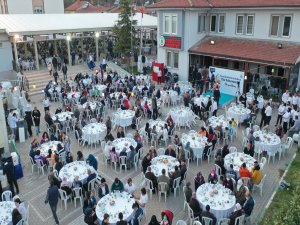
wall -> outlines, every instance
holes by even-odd
[[[8,13],[11,14],[32,14],[33,12],[32,4],[32,0],[7,0],[8,8]]]
[[[64,13],[64,5],[63,0],[44,0],[44,4],[45,14],[55,14],[55,13],[59,14]]]
[[[5,34],[1,34],[0,32],[0,42],[2,43],[2,47],[0,47],[0,57],[1,61],[0,66],[0,72],[8,71],[12,70],[12,62],[13,58],[12,51],[12,47],[7,35]]]

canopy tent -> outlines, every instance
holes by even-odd
[[[118,19],[119,13],[89,13],[85,14],[24,14],[4,15],[0,15],[0,28],[4,29],[9,36],[12,36],[16,34],[21,35],[40,35],[44,34],[65,33],[74,32],[95,31],[108,30],[112,28],[115,24]],[[136,27],[151,28],[157,29],[157,18],[146,14],[136,13],[133,18],[137,23]]]

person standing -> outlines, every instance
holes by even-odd
[[[40,131],[40,118],[41,114],[39,110],[38,111],[37,107],[34,107],[34,109],[32,113],[33,118],[36,132],[36,135],[39,135]]]
[[[59,76],[57,70],[54,70],[53,76],[55,81],[55,84],[57,84],[57,80]]]
[[[291,108],[288,108],[286,112],[284,113],[282,117],[283,123],[283,129],[284,133],[287,133],[288,126],[289,120],[290,122],[291,112]]]
[[[14,136],[14,137],[16,141],[17,131],[17,125],[18,119],[16,115],[16,113],[12,113],[14,114],[9,118],[9,124],[11,131],[11,132]]]
[[[64,75],[64,80],[67,80],[67,73],[68,69],[66,64],[64,63],[62,67],[63,77]]]
[[[52,75],[52,64],[49,62],[47,66],[50,76]]]
[[[162,72],[160,67],[157,73],[158,84],[160,84],[162,81]]]
[[[58,225],[59,223],[58,218],[56,213],[58,201],[59,195],[58,187],[54,185],[54,183],[52,179],[49,180],[50,186],[48,189],[45,201],[45,204],[49,203],[50,207],[51,210],[56,224]]]
[[[31,112],[32,111],[27,111],[25,112],[25,116],[24,118],[27,124],[27,126],[28,132],[30,137],[32,137],[32,131],[31,126],[32,128],[33,122]]]
[[[16,189],[16,193],[18,196],[19,192],[19,189],[16,177],[15,178],[14,167],[12,160],[10,159],[9,161],[5,162],[3,170],[3,174],[6,175],[8,184],[9,184],[10,189],[12,193],[12,196],[15,196],[14,185]]]
[[[278,109],[278,115],[276,123],[275,127],[276,126],[279,124],[280,126],[282,122],[282,117],[283,115],[286,111],[286,104],[282,102],[282,105],[281,103]]]
[[[50,102],[47,96],[45,94],[45,99],[44,97],[42,104],[43,102],[43,105],[45,112],[48,111],[49,111]]]
[[[272,109],[270,105],[270,101],[269,103],[268,101],[267,106],[265,110],[265,120],[264,124],[265,126],[270,124],[272,113]]]
[[[219,102],[220,96],[221,95],[220,92],[219,88],[217,86],[213,93],[214,100],[217,102],[217,106],[219,106]]]
[[[261,117],[260,128],[262,128],[262,126],[265,120],[265,112],[266,106],[265,104],[261,110]]]
[[[211,115],[216,116],[217,116],[217,110],[218,108],[217,101],[214,100],[212,106],[212,110],[213,114]]]

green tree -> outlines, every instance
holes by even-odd
[[[134,13],[131,6],[130,5],[130,0],[121,0],[120,2],[120,6],[121,12],[120,12],[118,20],[112,31],[116,37],[116,42],[114,47],[114,51],[118,53],[125,53],[125,54],[132,50],[132,46],[136,45],[135,44],[135,27],[133,27],[137,24],[137,20],[131,20],[134,15]]]

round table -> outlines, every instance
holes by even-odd
[[[58,141],[51,141],[44,143],[35,149],[35,151],[40,150],[41,154],[42,155],[46,157],[47,155],[48,157],[48,150],[51,149],[52,151],[53,152],[58,153],[57,149],[57,145],[60,144],[63,146],[64,146],[62,142]]]
[[[178,81],[174,86],[175,89],[177,83],[180,88],[180,93],[183,94],[187,92],[191,93],[190,92],[192,89],[192,84],[190,82]]]
[[[61,122],[65,122],[68,117],[69,121],[72,117],[73,113],[71,112],[65,111],[67,112],[62,112],[54,115],[53,117],[52,115],[52,120],[53,120],[55,121],[58,116],[58,120]]]
[[[217,117],[213,116],[208,119],[209,123],[209,125],[213,128],[218,127],[216,126],[221,126],[224,130],[227,126],[228,128],[228,122],[222,114],[221,116],[220,116]]]
[[[196,197],[199,202],[202,209],[205,209],[206,205],[210,205],[210,212],[214,214],[218,221],[222,218],[228,218],[230,214],[234,211],[236,200],[235,196],[231,194],[232,192],[231,190],[224,187],[223,185],[219,184],[214,184],[206,183],[198,187],[196,193]]]
[[[84,78],[86,79],[82,79],[83,84],[86,85],[90,85],[92,83],[92,79],[90,78]]]
[[[3,201],[5,202],[0,202],[0,225],[8,225],[12,220],[12,212],[15,207],[16,209],[15,203],[12,201]]]
[[[145,103],[146,100],[147,102],[149,107],[152,111],[152,99],[150,98],[144,97],[141,101],[141,106],[143,107]],[[160,107],[162,103],[162,100],[160,99],[156,99],[157,105],[157,107]]]
[[[130,148],[128,147],[133,146],[135,149],[137,145],[137,142],[132,138],[117,138],[119,139],[115,139],[112,143],[113,147],[114,146],[117,153],[120,154],[120,153],[123,149],[125,146],[127,154],[129,151],[130,153]]]
[[[104,139],[107,133],[107,128],[105,124],[101,123],[90,123],[82,128],[82,139],[87,141],[89,143],[87,144],[92,144],[100,142]]]
[[[81,93],[79,92],[71,92],[67,94],[67,97],[70,101],[70,99],[74,98],[78,101],[80,97]]]
[[[99,93],[104,93],[107,87],[106,85],[98,84],[97,85],[93,86],[101,92]]]
[[[202,95],[198,97],[195,97],[194,100],[194,104],[198,105],[196,106],[201,106],[202,101],[206,107],[207,103],[208,103],[208,97]]]
[[[170,96],[171,98],[171,102],[173,98],[174,99],[176,100],[178,97],[178,93],[176,91],[172,90],[168,90],[164,91],[161,91],[162,100],[163,98],[164,100],[167,94],[168,91]]]
[[[182,141],[183,147],[186,146],[187,143],[190,142],[190,146],[192,149],[194,153],[194,155],[201,156],[202,156],[205,145],[207,142],[207,138],[203,136],[193,132],[194,133],[184,134],[183,134],[181,139]]]
[[[253,134],[254,138],[259,137],[260,145],[264,151],[270,152],[271,153],[278,152],[281,146],[281,141],[279,137],[274,133],[265,133],[261,131],[255,131]]]
[[[192,110],[188,107],[177,107],[175,108],[174,108],[169,111],[169,116],[170,114],[172,118],[174,122],[175,123],[181,125],[179,126],[184,126],[188,123],[190,124],[194,119],[195,116]]]
[[[171,172],[175,171],[175,167],[176,165],[179,166],[179,161],[175,158],[171,156],[163,155],[155,157],[151,161],[151,170],[157,177],[161,175],[162,169],[165,169],[166,171],[166,176],[168,176],[168,173]]]
[[[235,152],[233,153],[227,154],[224,159],[224,165],[226,169],[228,169],[230,168],[230,164],[234,165],[233,166],[234,171],[238,172],[240,168],[243,163],[246,163],[247,168],[250,170],[252,169],[256,160],[256,159],[252,157],[249,155],[239,152]]]
[[[244,107],[244,105],[240,105],[236,106],[236,105],[228,108],[227,114],[227,118],[233,118],[237,121],[239,122],[243,122],[245,119],[249,118],[251,112],[250,109]]]
[[[88,176],[87,172],[89,168],[90,169],[92,173],[96,173],[95,169],[84,161],[74,161],[74,162],[67,164],[61,169],[59,173],[59,177],[62,181],[65,176],[67,178],[67,182],[73,183],[75,177],[78,176],[80,181],[83,183],[86,183],[86,180]]]
[[[126,220],[130,219],[131,216],[133,212],[132,206],[135,201],[127,192],[117,193],[118,192],[114,193],[111,193],[101,198],[98,203],[96,207],[96,213],[97,217],[101,222],[103,219],[103,217],[105,213],[109,214],[109,220],[110,224],[116,224],[119,220],[118,216],[121,211],[123,214],[123,219]]]
[[[118,126],[125,127],[130,126],[132,124],[132,120],[135,115],[135,112],[131,110],[120,110],[116,112],[115,111],[114,116],[115,124]]]
[[[135,76],[136,82],[137,84],[138,82],[139,81],[145,80],[144,81],[144,83],[149,83],[149,76],[145,75],[144,75],[140,74],[142,75],[137,75]]]
[[[2,81],[1,84],[2,88],[7,90],[8,89],[12,88],[12,85],[10,81]]]
[[[96,101],[92,102],[87,102],[82,105],[83,108],[86,109],[88,105],[90,106],[92,111],[96,111],[94,110],[98,107],[96,106],[100,106],[98,105],[102,104]]]

